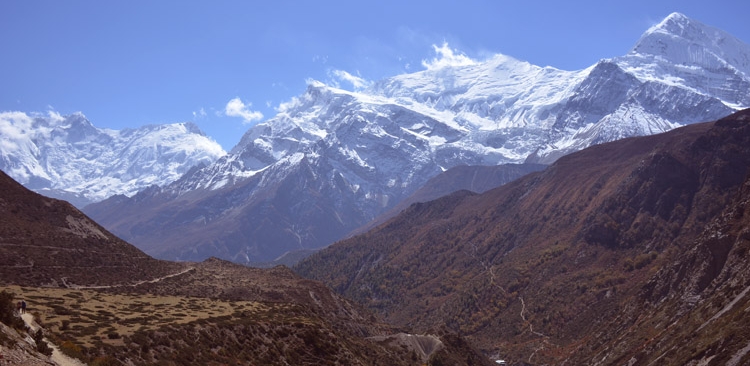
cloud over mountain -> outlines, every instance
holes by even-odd
[[[228,102],[225,107],[225,115],[232,117],[239,117],[243,119],[243,124],[247,124],[255,122],[260,120],[263,118],[263,114],[260,112],[251,110],[252,104],[250,103],[246,104],[238,97],[232,99]]]

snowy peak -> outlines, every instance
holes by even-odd
[[[681,13],[675,12],[668,16],[659,23],[651,27],[646,33],[665,33],[689,39],[706,38],[705,30],[707,26],[695,20],[693,20]]]
[[[719,29],[704,24],[679,13],[673,13],[662,21],[645,32],[630,53],[635,54],[656,56],[679,65],[693,65],[713,69],[725,67],[730,67],[750,77],[750,47],[733,36]]]
[[[81,112],[62,117],[53,111],[45,115],[18,112],[1,112],[0,117],[0,168],[16,180],[29,188],[46,195],[67,200],[80,207],[88,203],[98,201],[116,194],[131,195],[150,185],[165,185],[177,179],[195,165],[210,164],[226,153],[215,141],[208,138],[193,123],[180,123],[164,125],[149,125],[135,129],[113,130],[96,128]]]
[[[177,124],[181,126],[187,130],[185,131],[190,133],[195,134],[202,136],[206,136],[204,132],[195,124],[192,122],[186,122],[182,123]]]
[[[519,87],[541,72],[543,68],[503,55],[496,55],[488,60],[471,64],[451,67],[447,66],[409,74],[403,74],[377,82],[366,92],[370,94],[377,94],[403,101],[424,103],[438,110],[451,109],[459,99],[465,99],[481,95],[502,93],[507,95],[511,95],[520,93]]]
[[[356,92],[341,90],[317,81],[309,81],[306,92],[280,107],[278,115],[251,128],[222,164],[233,169],[212,178],[223,182],[238,172],[245,175],[260,171],[291,154],[309,152],[318,143],[328,146],[341,146],[347,157],[368,155],[373,146],[364,147],[362,142],[375,135],[408,142],[404,132],[427,143],[426,153],[438,167],[448,168],[456,164],[497,164],[525,161],[528,157],[547,164],[562,155],[590,145],[628,136],[662,132],[680,125],[721,117],[735,109],[750,106],[750,80],[744,73],[724,59],[742,59],[746,46],[726,33],[693,20],[679,13],[674,13],[646,32],[629,55],[600,62],[584,70],[570,71],[538,66],[502,54],[480,61],[430,67],[423,71],[395,76],[375,82],[369,88]],[[678,98],[683,101],[679,106],[674,101]],[[224,186],[211,183],[202,186]]]

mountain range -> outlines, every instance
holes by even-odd
[[[380,314],[388,323],[420,331],[440,323],[463,335],[487,355],[517,365],[744,365],[750,363],[750,295],[750,229],[750,110],[744,110],[715,122],[694,124],[656,135],[629,138],[590,147],[562,157],[546,169],[481,194],[463,190],[430,202],[413,204],[394,218],[361,235],[338,242],[302,260],[294,270],[306,277],[323,281],[340,294]]]
[[[63,116],[53,112],[43,115],[18,112],[2,112],[0,116],[0,169],[30,189],[48,196],[64,199],[79,207],[105,199],[116,194],[133,195],[139,191],[153,185],[165,185],[177,179],[194,166],[210,164],[226,153],[216,142],[206,136],[193,123],[183,123],[164,125],[149,125],[134,129],[114,130],[97,128],[81,113]]]
[[[400,365],[489,365],[491,359],[504,359],[508,365],[578,364],[607,365],[742,365],[750,361],[750,337],[747,310],[750,305],[750,270],[746,255],[750,249],[750,110],[744,110],[715,122],[693,124],[664,133],[601,144],[562,157],[549,167],[480,194],[462,190],[429,202],[412,204],[397,216],[367,233],[336,243],[302,261],[293,272],[283,266],[270,269],[251,268],[212,258],[200,263],[158,261],[113,236],[70,205],[32,192],[0,173],[0,201],[3,298],[16,290],[26,299],[35,318],[43,314],[44,333],[68,353],[93,364],[128,362],[132,364],[233,362]],[[44,356],[31,354],[22,332],[0,325],[0,349],[11,364],[43,364]]]
[[[749,47],[726,33],[675,13],[645,32],[628,55],[605,60],[578,72],[539,67],[501,55],[462,66],[450,66],[384,79],[354,93],[311,81],[306,93],[279,108],[279,115],[251,128],[232,151],[211,161],[179,165],[186,170],[177,180],[114,196],[86,207],[87,216],[68,203],[32,192],[0,172],[0,277],[3,320],[12,314],[12,293],[22,295],[45,330],[42,334],[68,353],[91,364],[237,364],[489,365],[491,360],[503,359],[510,365],[742,365],[750,363],[750,230],[750,148]],[[9,169],[33,184],[53,184],[40,173],[53,145],[64,151],[70,164],[95,168],[100,155],[113,154],[127,133],[141,133],[126,153],[153,162],[157,156],[183,156],[181,142],[165,149],[157,143],[165,136],[193,137],[201,134],[187,123],[128,131],[105,131],[94,128],[82,115],[40,117],[11,112],[0,114],[2,155]],[[0,352],[13,358],[10,364],[29,364],[22,354],[32,352],[23,330],[0,326]],[[293,267],[253,268],[228,261],[246,264],[315,251]],[[169,133],[151,139],[159,129]]]
[[[645,32],[627,55],[601,61],[584,70],[568,71],[536,66],[501,54],[469,65],[442,67],[385,79],[354,93],[312,81],[304,94],[281,106],[277,116],[251,127],[230,153],[207,166],[192,170],[171,184],[147,189],[131,197],[117,196],[86,208],[86,213],[123,238],[161,259],[199,260],[213,255],[240,263],[268,261],[290,252],[325,247],[392,209],[429,180],[448,169],[463,165],[494,165],[523,162],[548,164],[571,152],[590,146],[631,136],[647,135],[702,121],[714,120],[750,104],[750,47],[725,32],[675,13]]]

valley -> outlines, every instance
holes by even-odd
[[[0,354],[7,355],[11,365],[43,364],[48,359],[45,338],[67,355],[91,365],[144,365],[221,364],[241,362],[273,365],[302,364],[412,365],[418,362],[438,362],[456,357],[475,360],[475,364],[489,364],[488,360],[450,330],[437,328],[426,334],[406,334],[402,329],[380,322],[368,311],[335,294],[321,283],[301,278],[283,265],[267,269],[252,268],[214,258],[198,263],[157,261],[97,225],[68,203],[42,196],[28,190],[3,173],[0,177],[0,213],[4,219],[0,223],[0,316],[5,324],[0,327]],[[42,329],[28,334],[16,313],[16,301],[24,301]],[[422,337],[431,345],[428,350],[420,348],[423,343],[409,341]]]
[[[137,365],[163,364],[172,365],[192,364],[261,363],[271,365],[284,365],[292,363],[315,364],[408,365],[456,357],[474,359],[476,365],[490,362],[452,333],[444,330],[435,330],[426,335],[407,334],[389,325],[377,322],[365,311],[336,296],[319,284],[298,278],[285,268],[265,270],[253,269],[217,260],[209,260],[179,274],[151,280],[135,285],[118,285],[95,288],[59,288],[4,285],[1,290],[27,302],[27,312],[43,330],[45,337],[65,355],[91,365],[118,365],[124,362]],[[0,338],[0,353],[15,351],[18,346]]]
[[[442,65],[423,63],[425,70],[393,76],[349,90],[308,79],[306,92],[279,106],[274,117],[251,124],[228,154],[190,122],[120,130],[97,129],[81,112],[66,116],[0,112],[0,246],[0,359],[3,365],[64,365],[52,358],[44,338],[66,355],[91,366],[138,365],[484,365],[543,366],[547,365],[646,366],[738,366],[750,364],[750,58],[750,47],[726,32],[674,12],[644,32],[629,52],[574,71],[538,66],[498,53],[483,60]],[[257,118],[237,96],[232,115]],[[20,317],[16,305],[25,303],[28,313]]]
[[[458,331],[487,355],[500,355],[515,362],[537,365],[570,363],[608,365],[633,364],[722,364],[732,358],[746,360],[748,295],[748,211],[750,207],[750,112],[746,110],[712,123],[690,125],[663,134],[622,140],[592,147],[563,157],[546,169],[479,195],[463,191],[426,203],[413,204],[396,217],[363,234],[339,242],[308,257],[293,268],[303,276],[322,281],[331,288],[382,316],[388,323],[412,328],[417,332],[439,323]]]

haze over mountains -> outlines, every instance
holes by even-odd
[[[721,31],[676,13],[645,32],[626,56],[603,60],[584,70],[568,71],[536,66],[500,54],[483,62],[435,68],[381,80],[363,91],[349,92],[311,81],[306,93],[280,108],[280,114],[249,129],[232,151],[209,166],[191,171],[175,183],[144,191],[130,198],[119,196],[89,207],[86,212],[115,233],[157,257],[182,260],[201,259],[212,255],[242,263],[268,261],[290,251],[325,247],[392,208],[437,174],[459,165],[492,165],[527,162],[549,163],[565,154],[595,144],[627,137],[662,132],[684,124],[713,120],[750,105],[748,62],[750,47]]]

